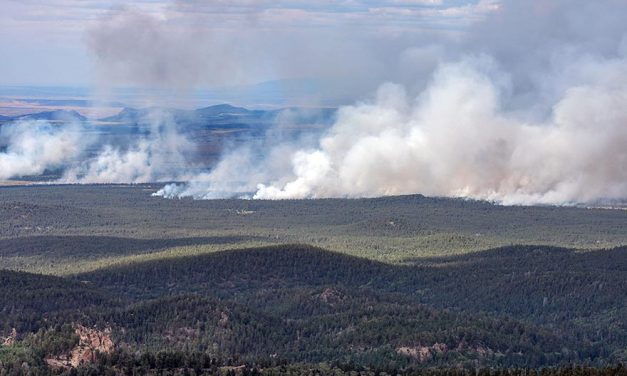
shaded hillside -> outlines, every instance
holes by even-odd
[[[114,326],[116,341],[133,352],[139,349],[157,351],[168,349],[207,352],[214,356],[231,357],[238,355],[251,357],[268,357],[272,354],[284,349],[286,344],[291,340],[294,330],[279,318],[266,315],[243,306],[209,296],[183,294],[175,296],[143,301],[139,303],[113,310],[106,309],[91,316],[91,323],[101,326]]]
[[[71,263],[80,260],[92,260],[133,255],[139,255],[154,252],[174,247],[190,246],[235,244],[256,239],[252,236],[230,236],[196,237],[161,239],[142,239],[107,236],[66,236],[42,235],[35,236],[0,239],[0,257],[4,258],[5,267],[12,266],[20,266],[10,260],[28,260],[33,265],[37,264],[44,268],[46,263],[54,262],[59,263]]]
[[[627,290],[627,247],[591,252],[575,252],[570,250],[550,247],[514,246],[468,255],[427,259],[414,266],[394,266],[332,252],[313,247],[290,245],[256,249],[220,252],[206,255],[136,263],[89,273],[77,277],[125,294],[131,298],[151,297],[188,291],[198,292],[209,291],[226,296],[246,295],[252,291],[277,288],[318,287],[333,285],[355,288],[367,288],[408,295],[422,303],[508,314],[540,321],[552,319],[556,313],[564,312],[563,320],[588,316],[625,308],[627,298],[619,293]]]
[[[115,300],[112,296],[88,283],[49,276],[19,272],[0,270],[0,333],[7,335],[14,329],[21,335],[30,332],[34,332],[50,324],[49,320],[57,323],[60,321],[69,322],[81,316],[81,312],[93,308],[112,307]]]
[[[400,300],[469,312],[501,315],[551,327],[587,340],[590,344],[606,342],[618,345],[627,343],[627,324],[623,318],[627,313],[627,268],[625,263],[627,248],[581,253],[556,248],[515,246],[471,255],[429,259],[416,266],[393,266],[302,246],[281,246],[254,250],[231,251],[193,257],[133,264],[79,276],[118,293],[122,293],[132,299],[139,299],[190,292],[216,295],[272,313],[284,315],[289,313],[289,296],[299,289],[334,287],[397,294]],[[303,313],[297,310],[293,317]]]
[[[204,353],[213,358],[248,363],[264,359],[269,362],[342,362],[384,369],[437,366],[463,366],[534,367],[582,362],[596,365],[609,364],[624,360],[627,341],[625,288],[627,281],[625,248],[581,253],[559,248],[514,246],[463,256],[422,259],[415,265],[391,265],[302,245],[287,245],[220,252],[162,260],[140,261],[81,274],[68,279],[2,271],[2,335],[10,335],[12,328],[18,328],[17,343],[29,343],[31,336],[60,338],[50,343],[72,343],[72,331],[61,327],[80,325],[110,331],[117,351],[153,354],[166,349],[184,357]]]

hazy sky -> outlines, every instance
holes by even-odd
[[[142,60],[143,48],[159,49],[162,54],[172,53],[177,70],[189,72],[188,77],[164,77],[167,84],[169,79],[185,85],[190,81],[197,86],[218,86],[253,83],[282,78],[370,76],[374,82],[383,79],[391,59],[397,60],[402,52],[410,46],[443,37],[455,38],[470,25],[498,7],[498,0],[314,0],[268,1],[264,0],[150,1],[54,0],[0,0],[0,44],[3,48],[0,63],[0,85],[91,85],[101,81],[122,85],[153,84],[151,75],[173,67],[150,66],[153,50]],[[139,77],[137,71],[121,72],[108,60],[104,72],[100,60],[103,56],[107,59],[131,60],[146,67],[146,74]],[[198,46],[190,52],[189,45]]]

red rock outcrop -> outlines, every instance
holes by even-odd
[[[0,342],[2,345],[3,346],[12,346],[15,342],[17,338],[17,333],[15,328],[13,328],[11,333],[8,337],[4,338],[0,337]]]
[[[111,338],[111,329],[108,328],[103,331],[85,327],[81,325],[75,325],[75,332],[79,339],[78,345],[72,349],[69,353],[58,356],[49,357],[45,359],[48,365],[53,368],[67,368],[76,367],[83,363],[89,363],[94,361],[97,353],[111,353],[115,348],[114,344]]]

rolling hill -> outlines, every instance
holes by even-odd
[[[483,202],[411,196],[351,200],[345,199],[276,201],[221,200],[205,201],[159,199],[149,196],[157,188],[150,185],[115,186],[40,186],[0,189],[0,362],[7,371],[23,372],[23,365],[40,374],[79,372],[100,374],[108,372],[226,374],[236,373],[293,374],[389,373],[413,374],[446,370],[475,374],[486,367],[512,373],[530,369],[569,375],[571,364],[586,366],[585,373],[621,374],[619,365],[627,360],[627,255],[624,210],[565,207],[502,207]]]

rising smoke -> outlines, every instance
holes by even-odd
[[[142,120],[146,122],[148,131],[147,135],[134,138],[130,145],[124,148],[118,146],[106,145],[94,156],[81,163],[69,166],[60,181],[67,183],[141,183],[187,179],[187,167],[192,166],[189,161],[196,147],[184,133],[180,132],[170,113],[161,110],[155,109],[148,112]]]
[[[288,167],[272,158],[262,160],[247,158],[250,153],[232,152],[212,173],[204,174],[184,185],[168,185],[156,194],[166,197],[210,198],[236,195],[261,199],[356,197],[420,193],[430,195],[478,198],[492,200],[506,204],[565,203],[627,197],[627,28],[622,20],[627,11],[627,5],[616,1],[594,3],[579,1],[507,1],[500,4],[499,10],[471,30],[466,41],[448,45],[462,51],[461,57],[445,53],[447,46],[408,50],[405,55],[427,56],[435,70],[421,91],[411,96],[403,85],[387,84],[381,86],[374,100],[340,108],[337,121],[313,148],[283,147],[283,158],[291,161]],[[596,17],[598,24],[584,27],[583,20],[590,16]],[[278,150],[271,150],[268,155],[275,156]]]
[[[65,166],[63,181],[80,183],[141,182],[176,180],[184,183],[166,185],[156,195],[165,197],[282,199],[336,197],[366,197],[414,193],[493,200],[505,204],[560,204],[627,198],[627,25],[627,5],[624,1],[544,0],[481,0],[477,6],[484,18],[458,34],[442,33],[426,40],[415,34],[402,36],[390,47],[382,48],[380,37],[358,39],[360,48],[336,55],[339,72],[359,72],[350,80],[383,83],[371,99],[339,108],[336,122],[318,139],[311,142],[269,142],[264,148],[253,144],[227,151],[215,169],[191,176],[189,152],[195,146],[164,113],[154,115],[147,134],[124,148],[106,146],[82,163],[69,163],[71,156],[83,155],[87,141],[72,139],[72,133],[39,125],[24,139],[18,127],[1,130],[7,146],[0,156],[0,172],[0,178],[39,173],[47,168]],[[327,59],[317,65],[316,55],[320,42],[297,45],[278,38],[254,48],[229,48],[232,43],[246,38],[215,36],[204,27],[172,33],[164,30],[162,20],[132,12],[121,12],[97,25],[88,38],[102,80],[174,90],[178,94],[198,82],[215,83],[230,77],[236,80],[252,68],[250,61],[282,70],[290,55],[303,64],[292,64],[288,74],[320,74],[311,67],[333,68]],[[29,143],[64,144],[67,156]],[[341,38],[323,39],[352,41],[344,30]],[[248,50],[266,50],[263,54],[247,54]],[[308,33],[309,42],[317,38]]]
[[[255,167],[248,167],[241,175],[225,177],[224,171],[242,171],[239,166],[255,166],[255,161],[240,153],[226,158],[213,172],[185,186],[169,185],[158,193],[166,197],[189,196],[200,198],[216,197],[215,187],[220,187],[219,192],[225,192],[224,181],[237,181],[236,190],[253,192],[252,198],[269,199],[372,196],[420,193],[431,195],[479,198],[514,204],[585,202],[601,198],[625,198],[627,191],[627,92],[624,80],[627,67],[624,60],[585,63],[594,65],[592,71],[602,72],[602,77],[592,77],[589,83],[570,87],[554,106],[547,120],[540,123],[531,123],[520,119],[516,114],[504,111],[500,99],[508,89],[491,76],[502,77],[499,73],[484,71],[494,64],[486,57],[443,66],[436,72],[428,89],[415,98],[409,97],[401,85],[382,85],[374,102],[341,108],[336,122],[314,149],[302,149],[286,154],[291,162],[288,171],[281,167],[259,179],[246,171],[267,169],[272,164],[265,160]]]
[[[63,168],[84,154],[85,150],[94,140],[83,133],[80,124],[74,124],[63,126],[55,126],[46,121],[28,120],[23,120],[10,124],[0,127],[0,143],[3,147],[3,151],[0,151],[0,180],[31,175],[41,174],[50,169]]]
[[[194,153],[195,146],[184,133],[179,131],[170,114],[159,110],[152,110],[142,119],[147,129],[146,134],[132,136],[128,145],[99,144],[101,140],[94,130],[82,123],[56,124],[43,120],[20,120],[0,127],[0,144],[4,150],[0,152],[0,180],[29,176],[40,175],[47,171],[62,172],[62,177],[53,182],[75,184],[106,183],[141,183],[187,179],[190,175],[188,168],[193,166],[190,160]]]

